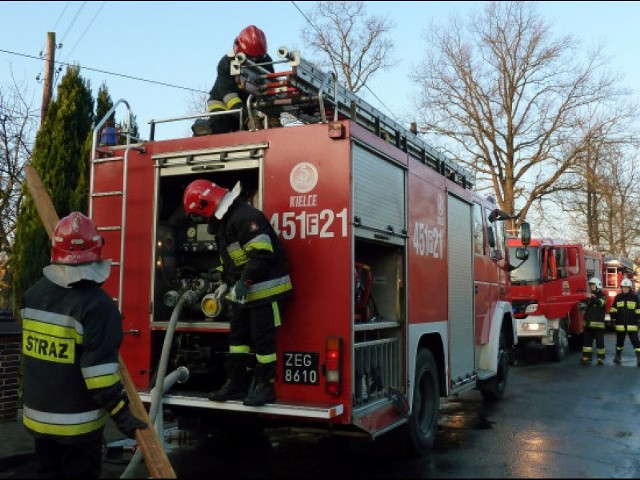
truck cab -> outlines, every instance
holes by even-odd
[[[602,261],[601,254],[586,249],[583,245],[555,239],[533,238],[529,246],[529,257],[516,269],[510,272],[512,301],[517,327],[518,346],[525,346],[532,343],[545,346],[552,360],[560,361],[565,357],[569,347],[579,349],[582,343],[583,325],[583,314],[580,303],[585,299],[588,278],[601,275]],[[508,239],[509,250],[515,250],[521,246],[520,239]]]

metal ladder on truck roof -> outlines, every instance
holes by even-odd
[[[137,144],[132,144],[131,127],[131,109],[128,103],[123,99],[119,99],[94,128],[92,140],[92,152],[90,172],[89,207],[89,217],[93,219],[93,207],[94,199],[98,197],[121,197],[121,216],[119,225],[96,225],[98,231],[114,231],[120,233],[120,239],[119,258],[112,262],[112,266],[119,267],[118,297],[113,300],[117,302],[120,312],[122,313],[122,304],[125,256],[125,240],[127,213],[126,203],[127,197],[128,163],[128,155],[131,150],[145,151],[144,147]],[[114,113],[120,103],[124,103],[127,109],[126,131],[119,134],[126,134],[126,146],[123,156],[114,156],[112,151],[107,147],[100,148],[98,144],[98,136],[103,126]],[[123,162],[122,186],[120,190],[95,192],[95,165],[108,162]],[[98,153],[106,154],[98,159]],[[117,145],[119,149],[124,145]]]
[[[465,188],[473,188],[473,174],[467,169],[458,165],[417,136],[417,132],[401,125],[368,103],[339,83],[333,74],[326,73],[300,57],[299,52],[289,52],[287,48],[281,46],[278,50],[278,57],[282,60],[273,62],[273,64],[288,62],[290,70],[270,73],[259,64],[253,63],[242,54],[238,54],[232,62],[231,73],[239,76],[247,91],[251,93],[247,105],[251,119],[253,109],[272,115],[295,110],[302,114],[299,118],[310,123],[319,122],[328,124],[327,113],[333,113],[333,122],[342,119],[349,119],[392,144],[420,162],[432,168],[451,180]]]

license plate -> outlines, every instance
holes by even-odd
[[[284,352],[284,360],[283,383],[293,384],[319,385],[319,353],[307,352]]]

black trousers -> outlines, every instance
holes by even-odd
[[[38,478],[96,478],[100,478],[102,467],[102,435],[85,443],[70,445],[61,443],[53,439],[45,438],[35,438],[35,453],[37,464],[37,472]]]
[[[640,349],[640,340],[638,335],[638,331],[620,331],[616,330],[616,350],[621,351],[623,350],[625,338],[628,333],[629,338],[634,349]]]
[[[280,325],[279,306],[279,302],[272,302],[267,304],[248,308],[244,308],[240,306],[235,306],[232,311],[230,321],[230,327],[229,342],[231,346],[252,346],[256,354],[264,356],[275,354],[276,350],[276,327]]]
[[[583,337],[583,347],[591,348],[594,340],[595,340],[596,344],[596,348],[601,350],[605,348],[604,333],[604,329],[590,329],[588,328],[584,330]]]

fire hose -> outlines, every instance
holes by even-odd
[[[178,368],[167,377],[166,372],[173,338],[183,307],[192,305],[202,297],[206,290],[206,282],[199,280],[198,286],[194,289],[187,289],[180,297],[172,312],[163,343],[162,350],[154,386],[151,393],[151,398],[149,414],[150,421],[156,425],[162,426],[162,421],[157,421],[159,411],[162,417],[162,396],[176,381],[180,381],[180,374],[176,373],[181,367]],[[137,478],[135,472],[141,461],[141,454],[137,449],[120,478]],[[171,381],[167,381],[165,386],[165,381],[171,379]]]

